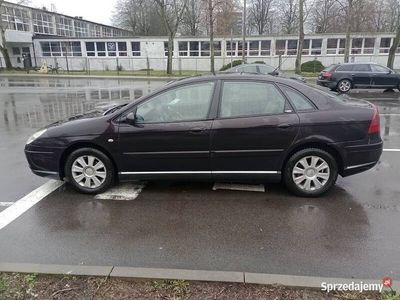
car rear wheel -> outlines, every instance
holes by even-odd
[[[342,79],[344,80],[339,81],[337,85],[337,91],[341,93],[345,93],[349,92],[352,86],[352,85],[351,81],[347,79]]]
[[[77,190],[80,192],[90,194],[103,192],[111,186],[114,181],[114,166],[110,159],[102,152],[96,149],[90,148],[82,148],[71,153],[68,158],[65,165],[65,173],[69,183]]]
[[[320,196],[329,190],[336,182],[338,171],[337,163],[331,154],[323,150],[315,148],[309,148],[297,152],[290,157],[285,167],[284,174],[284,180],[286,185],[290,191],[299,196],[312,197],[316,197]]]

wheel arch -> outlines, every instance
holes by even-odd
[[[286,155],[283,162],[281,166],[281,174],[284,174],[284,171],[287,163],[291,156],[297,152],[308,148],[315,148],[326,151],[327,152],[332,155],[337,163],[338,167],[338,172],[341,176],[342,175],[344,168],[344,159],[342,155],[338,149],[334,146],[330,144],[325,141],[309,141],[297,145],[290,149]]]
[[[352,79],[347,77],[343,77],[345,78],[341,78],[337,81],[336,88],[337,88],[340,82],[344,80],[348,80],[351,84],[351,89],[355,88],[354,87],[354,83]]]
[[[92,148],[100,151],[106,155],[111,161],[114,167],[115,173],[114,175],[116,176],[118,175],[118,171],[116,163],[113,157],[112,156],[105,148],[98,145],[94,143],[88,142],[78,142],[73,144],[72,144],[65,149],[62,153],[59,160],[59,164],[58,168],[59,168],[60,179],[64,179],[65,175],[65,164],[67,159],[70,154],[76,150],[83,148]]]

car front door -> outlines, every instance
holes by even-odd
[[[211,138],[211,151],[213,176],[217,179],[220,177],[227,178],[227,176],[237,178],[280,177],[280,161],[285,150],[293,143],[298,131],[299,118],[293,111],[282,93],[273,83],[261,81],[224,81],[221,89],[218,115],[213,124]]]
[[[394,87],[398,87],[399,85],[399,74],[397,74],[393,71],[390,69],[383,66],[371,64],[372,74],[372,83],[373,87],[379,88],[380,87],[385,88]]]
[[[211,176],[210,167],[210,132],[212,121],[208,118],[213,97],[215,82],[208,81],[175,87],[160,93],[140,103],[130,111],[125,112],[121,117],[119,128],[119,151],[118,168],[122,177],[168,177],[197,175],[201,177]],[[134,123],[123,120],[129,113],[135,114]]]
[[[355,87],[367,87],[371,85],[371,70],[369,64],[355,64],[354,66],[353,64],[352,75],[352,80]]]

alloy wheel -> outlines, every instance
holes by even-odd
[[[348,92],[351,88],[351,82],[348,80],[342,80],[341,82],[340,80],[338,87],[339,91],[344,93]]]
[[[71,167],[71,173],[74,180],[81,186],[87,188],[94,189],[99,187],[103,184],[106,179],[107,174],[107,170],[103,162],[98,158],[94,156],[90,155],[84,155],[75,159]]]
[[[321,189],[328,181],[330,177],[330,168],[328,164],[325,160],[318,156],[307,156],[300,159],[295,165],[292,171],[292,177],[294,182],[297,186],[299,188],[306,191],[315,191]]]

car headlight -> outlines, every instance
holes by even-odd
[[[36,132],[31,136],[29,138],[26,143],[26,144],[30,144],[31,143],[41,136],[42,135],[48,130],[46,129],[42,129],[44,130],[40,130]]]

